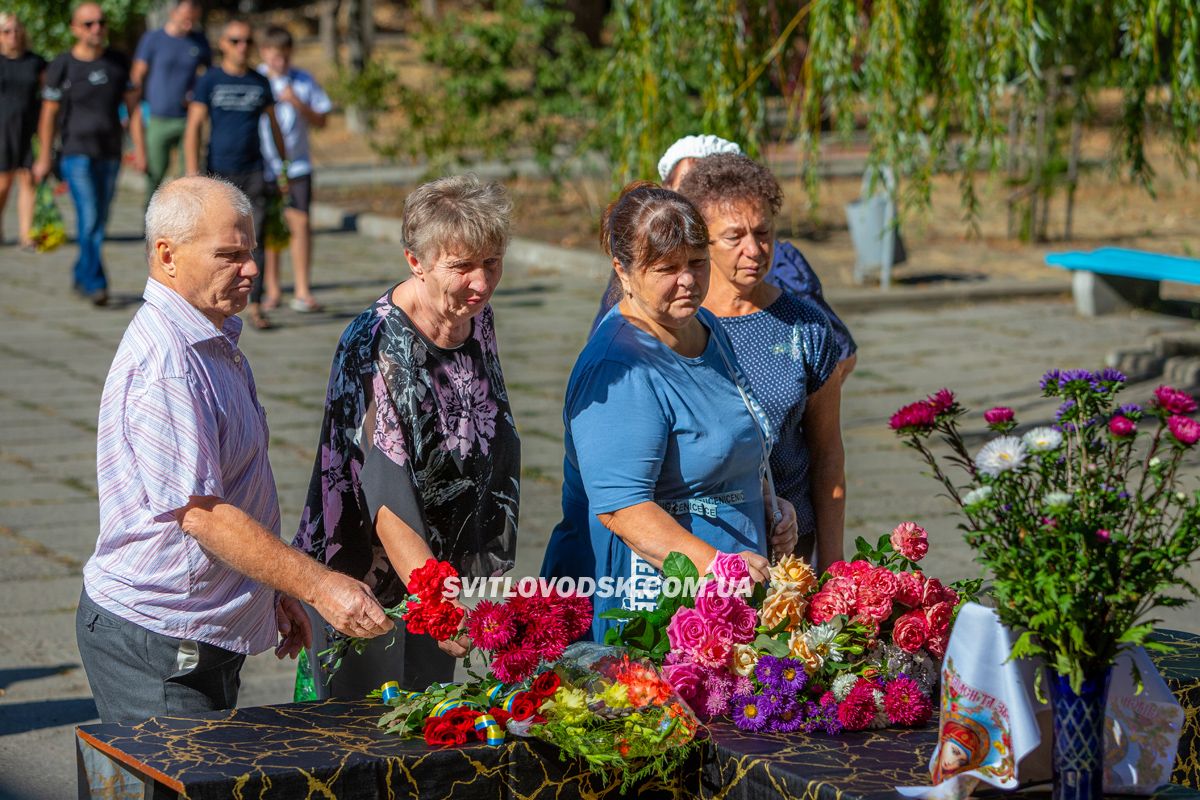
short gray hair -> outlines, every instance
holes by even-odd
[[[196,238],[205,215],[206,206],[213,202],[227,204],[241,217],[250,217],[254,211],[251,201],[239,188],[224,179],[212,177],[191,176],[176,179],[163,184],[154,192],[148,205],[145,217],[145,230],[148,250],[152,252],[156,239],[167,239],[175,243],[186,243]]]
[[[403,245],[420,260],[434,260],[449,247],[462,248],[468,255],[478,255],[507,248],[512,204],[504,187],[497,183],[484,184],[473,174],[440,178],[421,186],[406,197],[403,219]]]

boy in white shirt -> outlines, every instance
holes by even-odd
[[[291,161],[283,161],[279,156],[266,124],[259,127],[267,180],[279,181],[286,196],[284,214],[291,236],[291,249],[296,291],[289,307],[301,314],[323,310],[311,292],[311,232],[309,213],[312,197],[312,170],[308,133],[310,127],[320,128],[325,125],[332,103],[322,88],[309,73],[291,66],[293,38],[285,28],[273,26],[266,30],[259,49],[263,63],[257,68],[270,82],[276,103],[275,112]],[[280,252],[267,249],[264,272],[264,308],[277,307],[281,301],[280,268]]]

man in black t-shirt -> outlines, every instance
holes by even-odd
[[[129,58],[106,47],[107,30],[104,12],[98,4],[87,1],[76,8],[72,16],[71,29],[76,41],[71,50],[58,56],[46,70],[39,130],[40,150],[32,172],[37,183],[49,175],[56,133],[60,134],[61,172],[69,187],[77,212],[79,255],[74,267],[74,289],[100,307],[108,303],[107,279],[100,254],[122,154],[123,131],[119,110],[123,102],[127,107],[134,150],[134,168],[144,172],[145,153],[140,112],[130,79]]]
[[[276,146],[286,162],[287,156],[283,137],[274,113],[273,95],[268,79],[250,68],[250,54],[253,43],[251,28],[246,22],[234,19],[225,25],[219,43],[222,58],[220,66],[209,69],[197,80],[189,108],[184,140],[184,151],[189,175],[199,174],[201,133],[206,120],[211,121],[206,163],[208,173],[225,178],[242,190],[252,200],[256,243],[253,256],[259,270],[254,279],[247,311],[252,325],[259,330],[272,326],[262,310],[264,253],[263,244],[268,192],[258,130],[260,117],[266,114]]]

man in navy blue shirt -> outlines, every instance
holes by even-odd
[[[211,122],[206,163],[207,173],[228,179],[252,200],[256,243],[253,257],[259,270],[254,279],[248,309],[251,325],[261,330],[272,326],[262,309],[263,283],[263,244],[268,192],[258,131],[260,117],[266,115],[277,152],[283,155],[286,176],[287,157],[284,139],[274,113],[273,95],[268,79],[250,67],[250,53],[253,46],[252,31],[248,23],[235,19],[225,24],[219,43],[222,58],[220,66],[209,69],[197,81],[189,107],[184,140],[184,147],[188,175],[200,174],[200,141],[205,121]]]
[[[204,34],[198,27],[202,8],[197,0],[173,0],[165,27],[144,34],[138,43],[131,71],[131,81],[140,91],[149,108],[149,117],[146,126],[147,169],[147,206],[151,195],[163,180],[169,168],[172,153],[181,147],[189,104],[198,72],[212,65],[212,51]]]

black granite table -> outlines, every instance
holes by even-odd
[[[460,748],[429,748],[421,741],[384,734],[375,725],[384,707],[369,701],[330,701],[249,708],[182,718],[158,717],[134,726],[98,724],[78,728],[80,748],[95,748],[157,787],[156,798],[176,795],[196,800],[215,798],[391,798],[420,796],[421,800],[488,798],[558,799],[619,797],[619,786],[587,773],[576,760],[562,760],[557,749],[540,741],[510,737],[502,747],[475,744]],[[922,785],[928,778],[927,765],[936,743],[936,727],[846,734],[838,737],[741,733],[728,722],[710,725],[711,738],[702,744],[687,765],[667,782],[645,781],[629,791],[629,796],[746,799],[780,795],[820,800],[895,798],[894,785]],[[1199,797],[1200,779],[1200,637],[1163,631],[1160,637],[1177,645],[1176,653],[1154,659],[1188,713],[1172,788],[1163,791],[1167,797]]]

